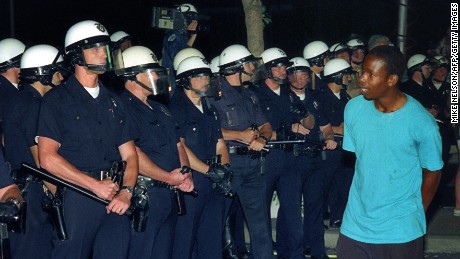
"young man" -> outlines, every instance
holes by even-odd
[[[345,112],[344,142],[343,148],[356,153],[357,158],[354,176],[337,246],[339,258],[423,258],[423,236],[426,232],[425,212],[435,194],[440,178],[440,170],[443,165],[441,157],[441,140],[435,120],[424,108],[410,96],[399,91],[398,85],[404,69],[404,57],[398,49],[388,46],[378,46],[369,53],[365,60],[360,81],[362,95],[353,99],[347,104]]]

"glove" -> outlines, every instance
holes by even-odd
[[[290,112],[294,114],[298,115],[303,118],[309,115],[309,111],[304,107],[301,105],[296,103],[292,103],[290,107]]]
[[[7,203],[0,203],[0,222],[5,223],[9,223],[17,221],[18,213],[19,213],[19,209],[14,203],[10,202],[5,202]]]
[[[205,177],[209,179],[210,181],[214,183],[218,183],[224,180],[225,175],[227,170],[226,169],[225,167],[220,164],[212,164],[209,168],[208,172],[205,175]]]
[[[230,169],[230,165],[226,164],[226,165],[217,164],[217,165],[210,167],[210,169],[206,175],[205,176],[212,181],[212,185],[213,189],[217,192],[233,198],[234,194],[231,190],[231,187],[232,173]]]

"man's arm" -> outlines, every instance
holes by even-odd
[[[228,150],[225,142],[224,139],[220,138],[217,143],[216,150],[216,155],[221,155],[221,163],[224,164],[230,164],[230,158]]]
[[[334,141],[334,133],[331,125],[329,124],[328,124],[324,126],[320,126],[320,130],[324,136],[326,145],[326,149],[334,150],[337,146],[337,142]]]
[[[99,181],[79,171],[76,167],[71,164],[58,153],[59,146],[60,144],[54,140],[46,137],[40,136],[38,139],[39,162],[41,167],[60,178],[89,190],[96,194],[99,197],[104,199],[111,200],[119,189],[119,187],[109,179],[101,181]]]
[[[203,174],[208,172],[209,168],[209,166],[200,160],[186,144],[186,140],[184,138],[180,138],[181,144],[183,145],[181,145],[184,149],[190,163],[190,167],[196,171],[203,173]]]
[[[441,177],[441,171],[439,170],[435,171],[431,171],[424,168],[422,170],[422,178],[423,176],[421,190],[422,198],[422,202],[424,207],[424,211],[426,212],[428,207],[430,204],[437,190]]]

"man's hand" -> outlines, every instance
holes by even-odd
[[[175,169],[168,174],[169,178],[166,182],[172,186],[178,186],[184,183],[185,180],[187,176],[181,172],[181,168],[177,168]]]
[[[177,186],[178,189],[184,192],[192,192],[194,189],[194,184],[193,180],[192,175],[191,173],[185,173],[184,176],[186,177],[183,183]]]
[[[245,130],[240,132],[240,136],[241,140],[245,142],[250,143],[255,139],[258,137],[259,133],[256,131],[251,129],[247,129]]]
[[[132,194],[125,191],[126,190],[121,190],[117,195],[115,195],[113,199],[106,208],[108,213],[112,212],[117,214],[122,215],[127,211],[130,206],[130,202],[132,197]]]
[[[192,22],[187,26],[187,30],[190,31],[196,31],[196,30],[198,23],[196,20],[192,20]]]
[[[248,147],[250,150],[261,151],[264,147],[266,143],[266,141],[262,138],[257,138],[250,142],[249,147]]]
[[[310,133],[310,130],[306,128],[301,124],[299,123],[295,123],[294,125],[293,123],[291,129],[293,133],[297,133],[299,134],[306,135]]]
[[[116,194],[119,190],[119,186],[115,183],[113,182],[109,179],[105,179],[101,181],[97,181],[96,187],[91,190],[99,197],[108,200],[112,200]]]
[[[336,142],[333,140],[329,139],[325,141],[325,149],[333,150],[336,149],[337,145],[338,145],[337,142]]]

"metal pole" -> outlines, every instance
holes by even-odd
[[[397,42],[398,40],[398,46],[403,54],[405,54],[406,49],[407,27],[407,0],[400,0],[399,5],[399,10],[398,31],[398,37]]]
[[[10,29],[11,37],[14,38],[15,38],[15,27],[14,10],[14,0],[10,0]]]

